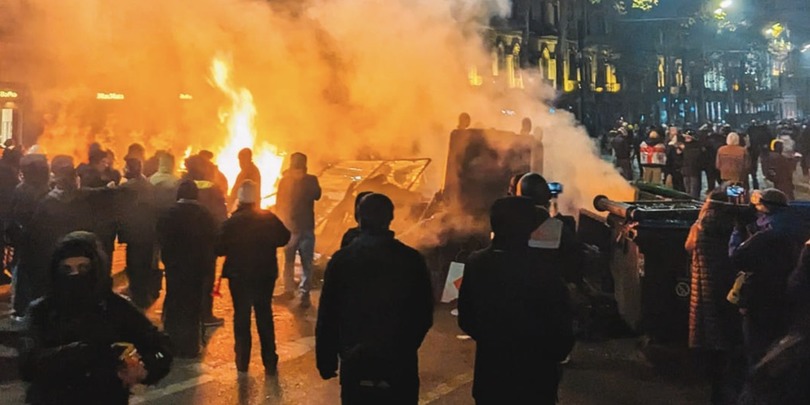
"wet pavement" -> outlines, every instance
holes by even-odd
[[[215,300],[215,314],[226,319],[225,326],[208,329],[205,353],[200,360],[177,360],[170,375],[154,387],[139,387],[132,399],[131,404],[177,405],[182,404],[339,404],[339,385],[337,379],[322,381],[315,367],[314,333],[317,311],[317,290],[314,296],[314,307],[305,310],[298,308],[297,302],[273,305],[280,362],[278,376],[266,376],[261,364],[258,340],[254,327],[254,348],[249,372],[245,375],[238,375],[233,359],[232,307],[226,281],[223,282],[222,297]],[[638,338],[625,338],[598,342],[579,342],[566,369],[561,389],[561,404],[698,404],[707,402],[708,390],[697,373],[692,371],[689,364],[673,364],[663,367],[651,365],[638,349]],[[427,336],[420,352],[421,404],[473,404],[471,394],[475,345],[473,341],[462,339],[450,306],[441,305],[436,308],[434,326]],[[23,404],[25,384],[18,380],[15,345],[17,324],[6,315],[0,318],[0,404]],[[161,302],[157,302],[146,314],[155,322],[159,323]],[[7,314],[8,303],[1,303],[0,310]],[[672,358],[684,358],[684,351],[675,354]]]

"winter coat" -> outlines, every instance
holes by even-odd
[[[631,140],[629,136],[625,136],[620,134],[615,137],[611,143],[614,153],[615,159],[625,159],[629,160],[631,158],[632,150],[632,144]]]
[[[529,248],[522,240],[510,245],[493,246],[475,253],[468,259],[459,297],[459,326],[476,341],[476,354],[473,396],[479,401],[497,401],[503,403],[555,403],[558,381],[558,363],[565,358],[573,347],[574,340],[568,291],[558,275],[559,271],[548,267],[547,262],[539,259],[540,249]]]
[[[711,200],[709,207],[705,208],[696,224],[697,230],[697,237],[692,248],[690,313],[689,322],[689,347],[710,350],[731,350],[741,342],[740,321],[737,308],[726,300],[726,296],[734,284],[736,273],[729,258],[727,248],[734,224],[734,214],[729,206]]]
[[[793,174],[796,168],[797,161],[795,158],[787,157],[782,154],[775,152],[769,152],[766,162],[765,177],[769,180],[774,183],[774,187],[782,191],[790,197],[793,193],[794,188],[793,181]]]
[[[133,343],[148,373],[143,384],[154,384],[168,374],[172,360],[167,338],[137,309],[126,300],[111,291],[112,282],[104,267],[97,240],[93,234],[70,234],[70,248],[61,249],[68,244],[63,241],[50,263],[49,271],[54,283],[45,297],[34,302],[29,311],[20,354],[21,377],[29,383],[26,402],[37,405],[76,404],[127,404],[130,394],[116,374],[121,363],[118,357],[121,353],[111,346],[118,342]],[[59,261],[80,252],[91,255],[89,270],[83,275],[71,276],[71,284],[59,272]],[[87,288],[75,289],[80,285]]]
[[[225,256],[225,261],[222,273],[222,277],[233,281],[253,283],[257,282],[269,285],[278,277],[277,248],[286,245],[290,238],[290,233],[273,213],[256,209],[252,205],[239,207],[223,224],[218,239],[216,250],[218,256]]]
[[[728,145],[718,148],[715,164],[716,168],[720,171],[720,176],[723,181],[742,182],[746,180],[750,169],[750,165],[748,153],[745,147],[737,145]]]
[[[314,212],[314,202],[321,198],[321,189],[317,177],[309,174],[302,170],[291,169],[284,172],[278,187],[276,211],[284,224],[293,233],[310,232],[314,230],[315,225]]]
[[[679,146],[683,146],[683,143],[669,143],[666,147],[666,174],[676,174],[680,175],[683,165],[683,156],[682,151]]]
[[[195,181],[199,191],[199,196],[198,200],[200,205],[207,209],[216,221],[217,224],[222,224],[227,218],[227,209],[225,196],[219,187],[214,183],[207,181]]]
[[[419,385],[417,352],[433,321],[433,300],[429,273],[424,260],[418,252],[395,239],[392,232],[364,232],[347,247],[336,252],[327,266],[316,326],[316,355],[318,368],[323,376],[337,371],[339,358],[341,385],[357,385],[362,381],[387,382],[393,389],[405,392],[415,404]]]
[[[786,208],[775,208],[774,214],[769,215],[763,227],[731,252],[732,264],[736,270],[750,273],[740,292],[739,307],[746,309],[749,314],[763,314],[784,327],[788,314],[787,285],[788,279],[796,264],[806,237],[806,231],[801,228],[801,222]]]
[[[683,158],[683,164],[681,170],[682,175],[686,177],[696,177],[700,176],[703,169],[703,162],[705,150],[701,144],[698,141],[694,140],[690,142],[685,142],[682,154]]]
[[[649,138],[640,144],[641,165],[647,167],[662,167],[666,165],[666,147],[659,139]]]
[[[18,171],[4,160],[0,160],[0,226],[11,217],[11,198],[13,193],[19,182],[19,178]]]
[[[157,223],[157,232],[162,261],[165,263],[166,293],[164,304],[164,329],[171,339],[178,356],[189,357],[197,356],[200,349],[200,326],[203,294],[208,294],[204,289],[204,279],[215,273],[216,259],[214,250],[218,224],[209,211],[195,201],[180,200],[172,207],[161,215]]]
[[[154,188],[144,176],[129,180],[120,187],[122,193],[120,200],[122,205],[118,240],[122,243],[154,243],[156,238],[157,211]]]

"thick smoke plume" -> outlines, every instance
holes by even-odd
[[[505,0],[310,0],[306,1],[192,0],[147,1],[139,0],[0,0],[0,5],[17,21],[15,36],[22,48],[17,65],[19,81],[29,84],[39,113],[46,117],[40,142],[49,154],[68,153],[84,159],[87,142],[97,140],[121,153],[130,142],[143,142],[148,149],[169,148],[179,155],[188,147],[218,151],[225,139],[216,111],[229,101],[209,82],[211,60],[218,55],[226,55],[231,64],[234,84],[251,90],[257,111],[256,125],[259,138],[289,152],[300,150],[309,154],[313,163],[372,154],[388,157],[433,157],[433,170],[428,173],[426,188],[434,190],[441,186],[447,150],[447,137],[460,111],[468,111],[477,125],[517,131],[524,116],[531,117],[544,134],[546,178],[566,184],[561,204],[565,210],[589,206],[592,196],[602,193],[620,200],[632,197],[628,186],[609,165],[598,158],[585,131],[565,112],[550,113],[548,105],[555,92],[531,72],[523,72],[524,91],[506,91],[487,85],[471,86],[468,77],[471,66],[485,71],[492,63],[482,39],[485,23],[494,14],[507,15],[511,5]],[[125,101],[95,101],[97,92],[125,94]],[[179,100],[180,93],[192,96],[192,100]],[[503,115],[503,109],[517,112],[512,116]]]

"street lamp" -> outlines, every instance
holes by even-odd
[[[720,3],[720,9],[726,9],[732,6],[733,4],[733,0],[725,0]]]

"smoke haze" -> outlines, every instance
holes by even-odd
[[[47,115],[40,142],[49,154],[68,153],[84,159],[87,143],[96,140],[122,154],[131,142],[143,142],[150,151],[167,147],[180,155],[189,145],[194,149],[221,150],[225,137],[216,112],[230,101],[209,82],[211,59],[221,55],[231,63],[233,84],[251,90],[255,104],[257,137],[287,152],[304,151],[314,163],[340,158],[354,158],[369,151],[385,157],[429,157],[434,160],[426,184],[433,191],[441,186],[449,134],[461,110],[471,113],[473,124],[517,131],[522,117],[529,116],[545,135],[545,177],[566,184],[560,207],[569,212],[580,207],[590,207],[593,196],[601,193],[616,199],[632,199],[632,190],[609,164],[599,159],[592,142],[567,112],[550,113],[548,105],[555,92],[533,72],[523,72],[524,91],[503,91],[491,86],[471,86],[467,77],[471,66],[483,71],[493,64],[481,38],[490,15],[508,15],[511,3],[504,0],[319,0],[297,1],[204,0],[92,0],[70,1],[38,0],[0,0],[0,6],[15,17],[21,49],[16,73],[31,89],[39,113]],[[95,101],[97,93],[123,93],[125,100]],[[504,109],[515,110],[515,116],[502,115]],[[179,100],[180,93],[190,95],[192,100]]]

